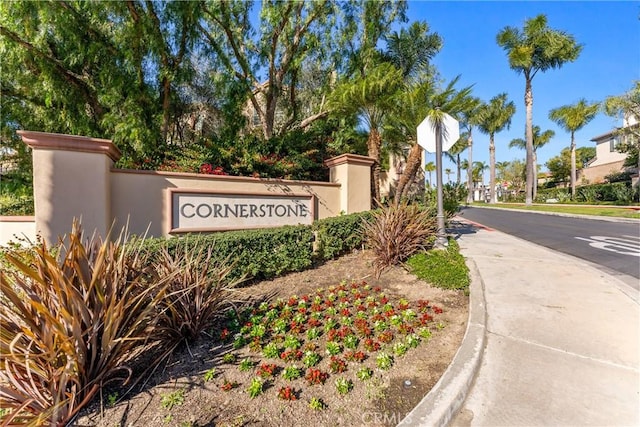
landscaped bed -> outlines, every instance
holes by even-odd
[[[318,268],[262,282],[238,290],[249,303],[226,312],[222,323],[196,344],[177,353],[142,385],[123,397],[126,388],[104,388],[102,395],[77,421],[78,425],[125,426],[286,425],[324,426],[329,425],[396,425],[434,385],[450,363],[462,339],[467,322],[468,300],[463,291],[433,288],[400,267],[389,268],[377,280],[372,274],[372,261],[369,253],[357,251]]]

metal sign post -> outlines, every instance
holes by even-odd
[[[423,120],[417,128],[417,141],[419,145],[429,152],[436,154],[437,215],[437,229],[435,247],[441,249],[448,246],[446,235],[444,218],[443,199],[442,155],[443,151],[448,151],[459,138],[459,124],[454,118],[445,113],[441,121],[433,122],[428,116]]]
[[[443,123],[436,123],[436,173],[437,195],[437,224],[436,241],[434,247],[440,249],[446,248],[448,245],[448,241],[446,235],[443,204],[443,191],[442,160],[443,144],[442,131]]]

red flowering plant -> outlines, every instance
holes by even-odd
[[[220,387],[223,391],[230,391],[230,390],[238,387],[239,385],[236,381],[231,382],[226,379],[225,379]]]
[[[366,338],[364,342],[364,346],[367,351],[372,352],[378,351],[380,348],[380,343],[370,338]]]
[[[229,174],[224,171],[224,168],[220,166],[214,167],[210,164],[206,163],[200,166],[200,172],[201,174],[222,175],[227,175]]]
[[[299,350],[288,350],[281,353],[280,358],[281,359],[288,362],[301,360],[303,356],[303,352]]]
[[[367,357],[364,352],[360,351],[355,351],[352,350],[344,352],[344,356],[347,361],[350,361],[362,363]]]
[[[331,372],[334,373],[341,373],[346,371],[347,367],[347,365],[345,361],[336,356],[332,356],[330,359],[329,366]]]
[[[273,378],[275,375],[278,368],[277,365],[273,364],[265,364],[267,363],[260,365],[257,371],[257,375],[263,378]]]
[[[282,400],[293,401],[297,400],[297,395],[296,397],[297,392],[292,388],[290,386],[286,386],[279,389],[278,394],[278,398]]]
[[[305,380],[306,380],[308,385],[320,385],[324,384],[328,377],[327,373],[323,372],[319,369],[313,368],[309,368],[305,376]]]

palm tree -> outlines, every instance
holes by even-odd
[[[367,125],[369,132],[367,142],[368,156],[375,160],[372,177],[372,188],[373,196],[376,201],[380,201],[380,176],[381,128],[390,110],[398,105],[396,101],[399,91],[403,86],[403,79],[402,72],[389,63],[384,63],[376,66],[365,75],[356,77],[339,85],[332,94],[328,104],[335,114],[357,114]]]
[[[496,167],[497,175],[497,179],[501,181],[505,181],[506,179],[506,172],[510,165],[510,161],[500,161],[502,162],[497,162],[495,166]]]
[[[495,144],[494,137],[496,133],[510,127],[512,117],[515,113],[516,108],[513,101],[507,101],[507,93],[501,93],[490,100],[489,104],[485,104],[480,113],[481,118],[478,127],[482,132],[489,135],[490,139],[489,147],[490,157],[490,203],[497,203],[497,198],[495,187]]]
[[[417,127],[425,117],[430,117],[431,121],[437,125],[441,125],[445,112],[455,117],[464,106],[470,91],[469,87],[458,91],[454,88],[460,77],[456,77],[443,88],[438,87],[432,79],[414,85],[412,91],[405,93],[404,97],[399,100],[399,106],[396,110],[397,114],[390,116],[389,125],[393,134],[401,134],[413,143],[407,161],[404,172],[398,183],[394,203],[398,204],[408,190],[408,184],[420,166],[422,155],[422,148],[417,145]],[[442,161],[442,158],[435,161]]]
[[[450,182],[450,176],[453,172],[450,168],[446,168],[444,171],[447,176],[447,181]]]
[[[510,68],[525,76],[525,92],[524,97],[526,112],[526,168],[527,172],[526,187],[526,205],[532,205],[534,189],[536,180],[534,162],[532,111],[533,102],[532,81],[538,71],[544,72],[550,69],[559,68],[567,62],[572,62],[577,59],[582,49],[582,45],[577,44],[573,36],[561,31],[551,29],[547,25],[547,18],[544,14],[537,17],[525,20],[523,31],[510,26],[504,28],[496,35],[497,44],[507,52]]]
[[[387,45],[387,51],[381,56],[400,70],[403,79],[408,88],[403,95],[396,97],[396,106],[387,118],[390,125],[386,126],[385,137],[389,142],[410,147],[405,166],[398,182],[394,199],[394,203],[399,203],[401,199],[406,198],[420,166],[423,150],[417,143],[416,128],[425,117],[426,111],[424,99],[435,87],[433,76],[429,69],[431,58],[436,55],[442,46],[442,38],[436,33],[429,33],[429,25],[425,22],[414,22],[407,30],[403,29],[386,37]]]
[[[555,122],[563,129],[571,134],[571,142],[570,147],[571,163],[570,182],[572,199],[575,199],[576,187],[576,155],[575,132],[583,127],[595,118],[601,105],[598,102],[588,104],[585,99],[580,99],[575,105],[567,105],[554,109],[549,112],[549,118]]]
[[[458,140],[447,152],[443,153],[447,158],[456,164],[456,182],[461,184],[461,170],[463,169],[461,166],[461,153],[469,147],[468,142],[468,133],[463,132]]]
[[[533,153],[532,160],[534,171],[536,171],[536,178],[533,187],[533,192],[532,196],[534,200],[537,194],[537,149],[545,145],[555,136],[555,132],[552,130],[547,130],[541,133],[540,127],[536,125],[532,128]],[[509,144],[509,148],[516,148],[525,149],[527,144],[526,141],[520,138],[515,138]]]
[[[424,167],[425,171],[429,174],[429,178],[428,183],[429,183],[429,187],[432,187],[432,171],[433,173],[436,169],[436,166],[434,162],[427,162]]]
[[[484,185],[484,171],[488,169],[489,167],[485,162],[477,161],[473,163],[472,174],[473,178],[475,182],[480,182]]]
[[[461,125],[465,130],[467,136],[468,158],[467,162],[469,165],[473,165],[473,136],[472,132],[474,126],[478,124],[480,118],[479,113],[483,104],[479,98],[469,97],[467,103],[467,107],[461,114]],[[468,190],[467,203],[471,203],[474,201],[473,194],[474,183],[472,174],[469,173],[467,168],[467,184]]]

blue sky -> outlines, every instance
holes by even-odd
[[[524,77],[509,68],[506,52],[495,42],[497,33],[506,26],[522,27],[526,19],[542,14],[547,15],[549,27],[569,33],[584,47],[576,62],[566,64],[561,68],[537,74],[533,81],[533,122],[544,130],[551,129],[557,133],[551,142],[539,150],[538,161],[540,166],[570,144],[570,136],[548,119],[549,110],[560,106],[574,103],[583,97],[590,101],[600,101],[610,95],[622,94],[631,88],[635,80],[640,80],[640,1],[609,1],[603,2],[581,1],[559,2],[549,1],[410,1],[408,11],[410,21],[426,21],[432,30],[444,38],[444,46],[433,62],[447,81],[461,74],[459,88],[473,84],[473,94],[485,101],[502,92],[506,92],[511,100],[515,102],[517,111],[512,120],[510,129],[496,135],[496,161],[506,161],[525,157],[525,151],[507,148],[513,138],[524,138],[525,121],[524,100]],[[611,130],[619,121],[600,113],[596,118],[576,134],[577,146],[596,146],[589,139]],[[488,137],[475,130],[473,160],[489,162]],[[434,156],[430,154],[427,161],[434,161]]]

